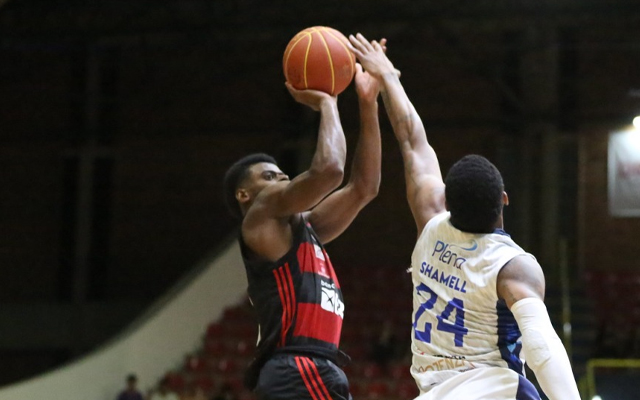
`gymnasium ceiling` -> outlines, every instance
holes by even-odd
[[[416,27],[428,24],[468,23],[513,26],[532,23],[579,25],[620,21],[637,21],[640,17],[640,2],[636,0],[488,0],[480,1],[458,0],[439,1],[391,0],[363,0],[314,2],[295,0],[275,0],[269,1],[245,0],[0,0],[0,33],[4,42],[39,38],[51,40],[129,37],[151,34],[173,33],[196,34],[205,32],[218,33],[233,31],[237,39],[243,39],[244,33],[270,35],[285,31],[288,36],[292,30],[304,26],[330,23],[337,26],[362,28],[383,25],[393,27],[398,25]]]

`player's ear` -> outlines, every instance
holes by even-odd
[[[508,206],[509,204],[509,198],[507,193],[505,192],[507,191],[503,191],[502,196],[503,204],[504,206]]]
[[[246,189],[240,188],[236,190],[235,197],[240,204],[244,204],[250,200],[250,196],[249,192]]]

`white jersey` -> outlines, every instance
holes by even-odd
[[[475,234],[463,232],[453,227],[450,222],[450,214],[446,212],[433,217],[427,224],[417,242],[412,256],[413,306],[412,350],[413,356],[411,371],[418,383],[422,392],[460,372],[482,367],[505,367],[523,375],[524,360],[521,350],[520,333],[516,321],[504,302],[498,299],[496,286],[497,276],[502,267],[516,256],[525,255],[533,257],[516,244],[503,230],[488,234]]]

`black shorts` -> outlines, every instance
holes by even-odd
[[[279,354],[274,356],[262,367],[255,392],[258,400],[351,400],[348,381],[344,372],[332,362],[323,358],[289,354]]]

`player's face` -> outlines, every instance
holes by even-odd
[[[250,170],[248,186],[250,187],[250,191],[255,195],[267,186],[284,181],[289,181],[289,177],[281,171],[277,165],[265,162],[253,165]]]

